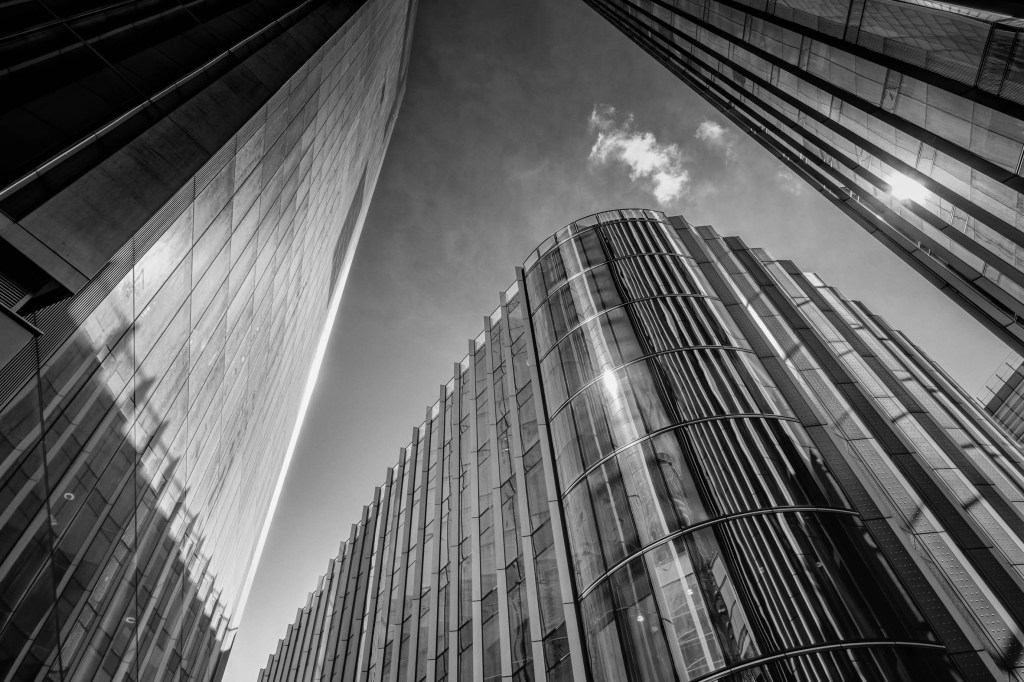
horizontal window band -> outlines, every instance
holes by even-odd
[[[665,299],[680,298],[693,298],[719,300],[719,298],[702,294],[674,293],[676,294],[664,294],[656,296],[651,296],[634,299],[603,309],[596,313],[585,318],[569,329],[560,337],[558,337],[554,344],[543,352],[542,356],[539,358],[539,362],[543,362],[568,336],[588,323],[604,315],[609,312],[629,306],[630,304],[647,302]]]
[[[570,233],[567,239],[548,246],[543,252],[539,252],[540,246],[535,251],[537,261],[524,270],[524,278],[539,266],[544,257],[562,244],[578,236],[605,226],[627,224],[632,221],[663,225],[669,225],[665,221],[648,217],[640,218],[622,218],[596,223],[591,226],[580,228],[577,223],[600,213],[583,217],[556,231],[542,241],[546,241],[556,236],[568,227],[576,225],[576,231]],[[628,209],[614,209],[619,211]],[[646,209],[633,209],[637,211]]]
[[[261,36],[272,29],[279,29],[283,26],[282,22],[304,10],[303,16],[307,16],[314,0],[305,0],[301,4],[270,20],[265,25],[239,40],[227,49],[209,58],[203,63],[184,74],[158,92],[147,97],[141,102],[130,109],[115,115],[112,119],[75,141],[69,143],[63,150],[56,152],[33,169],[16,178],[0,190],[0,200],[6,200],[15,193],[34,182],[42,180],[44,174],[54,169],[71,157],[81,152],[91,145],[101,142],[104,136],[117,128],[128,119],[144,110],[160,105],[162,100],[184,85],[203,76],[217,63],[232,56],[250,44],[254,45]],[[78,39],[77,44],[88,45],[88,41]],[[66,25],[67,18],[54,23]],[[345,25],[333,29],[341,30]],[[309,53],[311,58],[315,50]],[[256,45],[255,50],[261,49]]]
[[[716,671],[707,675],[695,678],[690,682],[710,682],[721,679],[732,674],[768,663],[806,656],[810,654],[853,649],[880,648],[909,648],[924,649],[944,653],[948,651],[945,646],[937,643],[894,640],[853,640],[829,644],[815,645],[793,649],[748,660],[736,665]]]
[[[756,357],[755,353],[750,349],[733,346],[705,345],[684,347],[651,353],[614,367],[611,367],[587,382],[565,399],[551,414],[548,424],[580,395],[589,388],[601,380],[608,373],[617,371],[644,361],[648,359],[671,354],[678,354],[692,351],[711,350],[729,351],[749,354]],[[538,373],[540,368],[538,364]]]
[[[658,436],[694,425],[715,421],[722,421],[732,419],[770,419],[776,421],[786,421],[799,423],[798,419],[786,416],[764,413],[738,413],[727,415],[718,415],[700,418],[679,423],[652,431],[633,441],[616,449],[593,464],[567,485],[561,495],[563,497],[595,471],[609,461],[617,457],[626,451],[642,443],[653,439]]]
[[[582,600],[619,570],[636,559],[640,558],[654,549],[690,534],[731,521],[752,517],[805,512],[831,514],[860,518],[860,514],[852,510],[804,505],[797,506],[777,507],[735,513],[701,522],[676,531],[652,543],[620,561],[610,568],[588,587],[580,593],[579,599]]]
[[[868,202],[875,199],[862,187],[845,188],[852,178],[835,174],[837,170],[827,165],[820,165],[804,167],[788,158],[794,153],[785,147],[773,148],[779,144],[772,136],[762,136],[758,126],[763,126],[766,131],[781,138],[787,135],[775,126],[751,113],[747,104],[728,95],[722,95],[706,90],[707,97],[726,98],[728,106],[721,110],[735,123],[748,132],[799,175],[819,175],[818,171],[828,171],[827,183],[819,176],[815,180],[828,188],[827,198],[858,222],[864,218],[845,202],[851,190],[855,201],[875,214],[874,226],[884,231],[890,239],[902,240],[918,246],[942,265],[944,273],[937,275],[956,288],[956,281],[949,276],[964,278],[963,272],[947,264],[952,262],[959,263],[961,268],[970,267],[909,222],[897,228],[892,219],[900,217],[888,205],[879,202],[877,206]],[[959,245],[1015,281],[1020,278],[1020,274],[994,252],[986,250],[973,241],[967,241],[948,225],[940,229],[934,225],[937,216],[929,214],[928,224],[948,237],[953,236]],[[1012,317],[1016,314],[1003,302],[995,300],[973,283],[970,290],[958,290],[959,294],[969,299],[984,311],[992,305]],[[703,81],[704,75],[683,70],[678,67],[672,72],[692,86],[713,90],[714,86]],[[917,249],[902,247],[902,257],[920,271],[929,266],[910,255]],[[835,158],[846,158],[820,138],[814,137],[813,143],[829,152]],[[1011,344],[1018,341],[1004,336],[1008,333],[1001,325],[990,324],[990,328]],[[801,147],[802,156],[816,161],[817,155]],[[935,276],[934,268],[929,268],[925,276]],[[975,271],[973,279],[979,278],[981,274]],[[976,303],[975,298],[982,298],[984,302]],[[877,211],[884,211],[884,217],[878,215]],[[800,129],[801,134],[808,131]],[[793,144],[782,140],[787,145]]]
[[[707,25],[700,19],[687,16],[690,21],[776,66],[789,72],[797,78],[823,90],[832,96],[853,106],[917,140],[938,140],[939,144],[925,142],[935,149],[977,170],[995,181],[1013,188],[1021,178],[1013,177],[1009,182],[997,179],[1004,174],[1013,172],[954,143],[944,141],[925,129],[907,130],[913,123],[895,115],[885,116],[877,104],[862,99],[860,104],[853,100],[859,99],[855,93],[840,89],[820,77],[768,54],[760,54],[749,43],[737,42],[735,38],[715,27]],[[772,84],[726,55],[711,51],[691,37],[652,17],[673,34],[700,48],[702,52],[779,97],[799,111],[896,170],[913,179],[921,172],[901,160],[896,156],[827,117],[789,93]],[[922,184],[938,197],[958,207],[1003,237],[1022,246],[1019,231],[991,212],[925,174],[921,173]],[[790,119],[785,119],[773,105],[758,100],[759,105],[769,110],[804,136],[811,135],[820,148],[832,147],[820,134]],[[681,52],[680,48],[659,31],[655,31],[652,37],[665,42],[668,48]],[[711,72],[720,72],[706,63],[705,58],[688,54]],[[959,235],[960,231],[947,223],[945,230],[952,236]],[[671,58],[681,63],[684,69],[693,69],[674,54]],[[737,88],[744,96],[756,101],[755,95]],[[830,155],[836,158],[847,158],[845,153],[841,154],[830,151]],[[861,163],[854,161],[852,166],[867,169]],[[945,222],[941,217],[929,212],[936,219]],[[1018,161],[1018,168],[1024,158],[1023,152]],[[880,176],[874,176],[886,183]]]
[[[732,34],[715,25],[680,8],[665,7],[674,14],[763,60],[770,65],[822,90],[836,98],[920,141],[924,141],[938,151],[949,155],[998,182],[1014,188],[1020,181],[1013,169],[1008,169],[954,142],[945,139],[896,114],[884,110],[879,102],[872,102],[817,75]],[[643,9],[637,9],[673,36],[677,36],[704,53],[735,70],[739,74],[772,91],[782,91],[726,54],[721,53]],[[791,104],[811,117],[831,126],[836,123],[792,95],[786,94]],[[651,31],[653,39],[659,40],[672,47],[679,47],[664,33],[635,20],[644,29]],[[938,86],[943,91],[955,96],[963,84],[956,81],[948,86]],[[998,98],[983,106],[999,111],[1006,100]],[[839,45],[831,45],[848,53],[858,46],[845,41]],[[808,27],[801,26],[801,30],[789,29],[823,44],[827,41],[807,35]],[[746,6],[732,8],[754,17],[756,9]],[[845,137],[851,130],[836,125],[834,130]],[[768,22],[778,24],[779,17],[769,15]],[[901,74],[906,72],[901,68],[887,67]],[[1009,180],[999,180],[1005,174],[1011,174]],[[1002,112],[1015,115],[1011,104],[1011,110]],[[929,74],[938,76],[937,72],[925,70]],[[1013,226],[1005,225],[1006,229],[1013,231]],[[660,0],[653,0],[659,4],[666,5]],[[927,78],[915,78],[927,82]],[[976,90],[974,94],[986,94]],[[913,74],[905,74],[914,79]]]

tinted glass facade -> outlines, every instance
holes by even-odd
[[[1003,425],[1016,440],[1020,441],[1024,440],[1024,362],[1019,356],[1011,355],[997,369],[981,393],[979,398],[985,408],[999,423]]]
[[[1019,351],[1024,353],[1024,180],[1021,161],[1024,142],[1024,20],[975,7],[1017,8],[1016,17],[1024,16],[1018,3],[887,0],[586,0],[593,7],[850,216]]]
[[[116,149],[105,146],[122,120],[88,138],[104,153],[69,152],[50,168],[75,161],[75,171],[50,184],[41,168],[0,200],[4,218],[26,232],[38,225],[37,248],[18,253],[46,265],[44,245],[92,256],[114,250],[73,296],[51,305],[7,308],[34,329],[32,338],[0,364],[0,678],[7,680],[210,680],[222,670],[285,468],[325,327],[333,317],[401,99],[414,4],[400,0],[358,2],[216,3],[25,3],[3,8],[2,31],[22,32],[2,40],[29,49],[50,32],[74,34],[89,44],[67,48],[101,55],[116,74],[82,68],[52,82],[57,94],[5,87],[4,142],[18,133],[7,123],[28,112],[49,121],[45,103],[56,97],[69,110],[106,82],[138,75],[147,127]],[[156,90],[194,63],[175,53],[182,42],[202,50],[202,89],[168,96],[180,107],[163,109]],[[25,124],[25,147],[3,170],[17,173],[51,152]],[[105,108],[74,119],[75,125],[121,115]],[[46,139],[61,146],[82,132],[70,127]],[[235,35],[241,30],[254,44],[210,41]],[[52,20],[34,10],[75,14],[75,19]],[[105,46],[120,35],[121,63]],[[111,31],[91,42],[84,26]],[[21,24],[6,19],[17,8],[26,9]],[[65,66],[63,51],[48,56]],[[22,291],[21,304],[39,300]]]
[[[731,680],[1002,680],[1019,678],[1023,670],[1024,466],[1021,454],[980,407],[901,334],[815,277],[733,239],[648,210],[602,212],[568,225],[532,254],[420,424],[261,673],[260,680]]]

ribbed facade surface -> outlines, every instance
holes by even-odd
[[[184,44],[207,51],[187,94],[147,95],[137,112],[150,126],[125,140],[117,130],[124,118],[86,136],[90,151],[74,151],[54,162],[76,164],[63,187],[40,170],[0,201],[5,216],[19,215],[21,228],[43,225],[61,249],[95,255],[112,245],[113,254],[74,296],[23,314],[37,335],[0,368],[0,680],[210,680],[220,677],[277,496],[326,324],[333,317],[402,96],[415,2],[403,0],[255,2],[47,2],[2,7],[1,31],[25,30],[0,42],[28,49],[51,32],[85,42],[46,55],[70,70],[44,84],[53,91],[4,90],[3,139],[17,136],[7,123],[33,117],[16,158],[4,155],[4,172],[21,172],[53,150],[82,133],[78,128],[42,125],[60,102],[70,126],[121,114],[89,108],[117,104],[99,84],[137,75],[161,86],[186,66]],[[86,58],[105,62],[107,71],[91,72]],[[17,9],[22,24],[6,22]],[[0,271],[14,263],[0,258]]]
[[[1015,355],[1011,355],[999,366],[982,391],[979,399],[987,410],[1016,440],[1024,442],[1024,360]]]
[[[1020,3],[979,0],[964,3],[934,0],[585,0],[590,5],[857,222],[1016,349],[1024,354],[1024,170],[1024,7]]]
[[[413,435],[261,673],[260,682],[383,680],[407,682],[426,680],[777,681],[1024,680],[1024,458],[989,416],[906,337],[820,280],[739,241],[650,210],[603,212],[568,225],[531,255]]]

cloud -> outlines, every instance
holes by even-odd
[[[722,141],[726,133],[725,129],[719,123],[709,120],[705,120],[699,125],[696,133],[696,137],[701,140],[713,143]]]
[[[805,187],[805,182],[789,170],[783,170],[776,173],[776,180],[783,191],[794,195],[798,195],[802,193]]]
[[[735,147],[736,140],[730,131],[717,122],[710,120],[705,120],[698,126],[695,137],[704,142],[709,146],[724,151],[725,156],[727,161],[735,160],[736,156]]]
[[[683,166],[684,154],[676,144],[660,144],[653,133],[634,130],[633,115],[627,115],[618,123],[614,107],[600,105],[595,107],[590,116],[589,129],[598,134],[590,152],[589,159],[592,163],[603,164],[618,162],[626,164],[630,170],[630,179],[635,182],[644,180],[660,205],[665,205],[679,198],[686,192],[690,177],[689,173]]]

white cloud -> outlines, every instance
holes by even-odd
[[[805,187],[805,182],[789,170],[786,170],[776,173],[776,179],[781,189],[784,191],[794,195],[798,195],[802,193]]]
[[[716,122],[709,120],[705,120],[699,125],[696,133],[696,137],[701,140],[713,143],[723,141],[726,132],[724,128]]]
[[[689,172],[683,167],[684,155],[676,144],[660,144],[652,132],[636,131],[633,126],[633,115],[627,115],[620,123],[616,121],[616,110],[609,106],[595,106],[589,120],[589,128],[598,135],[590,151],[589,160],[594,163],[605,164],[617,161],[626,164],[630,169],[630,179],[635,182],[643,180],[650,185],[650,190],[662,206],[683,196],[689,184]]]
[[[723,151],[727,161],[732,161],[736,159],[735,145],[737,140],[733,134],[720,124],[711,120],[705,120],[698,126],[695,137],[704,142],[710,147]]]

